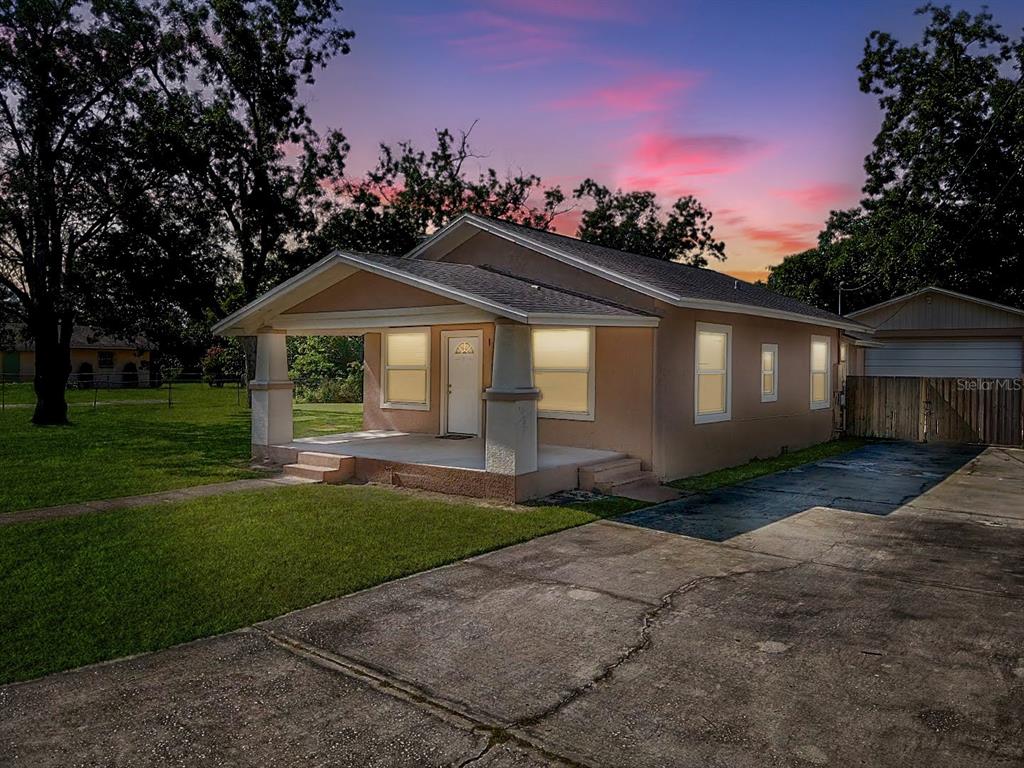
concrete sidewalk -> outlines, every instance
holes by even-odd
[[[189,487],[147,494],[78,503],[0,514],[0,526],[78,516],[88,514],[168,502],[183,501],[235,492],[275,487],[285,485],[305,484],[312,481],[279,475],[269,477],[245,479]]]
[[[915,446],[892,445],[852,454],[773,482],[769,494],[805,497],[808,483],[836,474],[835,506],[813,506],[773,519],[735,525],[737,532],[700,538],[640,524],[605,521],[566,531],[313,606],[241,631],[0,689],[0,764],[15,766],[489,766],[700,766],[746,768],[757,766],[1020,766],[1024,752],[1024,454],[991,449],[972,457],[933,456],[948,471],[884,513],[847,508],[879,503],[880,487],[895,487],[926,470]],[[701,513],[699,506],[662,510],[663,519]],[[742,498],[737,497],[729,518],[742,521]]]

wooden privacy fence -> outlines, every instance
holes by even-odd
[[[845,429],[849,435],[928,442],[944,441],[1024,447],[1024,381],[1018,379],[923,378],[909,377],[847,376],[846,384]]]

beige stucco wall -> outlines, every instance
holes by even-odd
[[[109,378],[115,383],[119,383],[125,365],[130,362],[136,366],[140,383],[146,383],[149,379],[149,366],[150,354],[147,350],[139,354],[133,349],[118,349],[112,350],[114,355],[114,367],[107,369],[100,369],[98,351],[94,349],[71,349],[71,371],[73,375],[77,374],[82,363],[88,362],[92,367],[95,380],[106,384],[106,374],[115,374]],[[25,378],[33,377],[35,371],[35,352],[20,352],[20,377]]]
[[[310,298],[290,308],[285,314],[331,311],[359,311],[363,310],[452,305],[458,303],[450,299],[370,273],[360,271],[332,285]]]
[[[838,332],[829,328],[738,314],[680,309],[666,306],[657,338],[655,470],[663,479],[674,479],[743,463],[754,458],[778,455],[784,447],[793,450],[830,439],[833,427],[833,409],[810,410],[810,344],[812,334],[831,337],[833,391],[837,388]],[[694,424],[694,358],[697,321],[732,326],[732,405],[730,421]],[[762,342],[779,344],[778,401],[762,403],[760,392],[760,359]]]
[[[435,434],[440,432],[440,386],[442,346],[441,341],[441,331],[481,330],[483,334],[483,367],[482,376],[483,388],[490,386],[492,370],[494,331],[493,323],[478,324],[455,324],[431,326],[430,366],[430,393],[428,410],[417,410],[381,407],[381,333],[367,333],[364,337],[364,389],[363,396],[364,408],[363,421],[365,429],[393,429],[402,431]]]
[[[653,383],[655,334],[652,328],[597,327],[595,337],[595,408],[593,421],[544,418],[538,419],[538,438],[541,443],[620,451],[642,460],[646,469],[650,469],[653,461]]]

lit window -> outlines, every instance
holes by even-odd
[[[400,331],[389,331],[384,334],[382,354],[383,372],[382,405],[386,407],[426,410],[429,406],[429,377],[430,339],[429,329],[404,329]]]
[[[703,423],[728,420],[731,418],[731,326],[702,323],[697,323],[695,371],[695,423]]]
[[[593,328],[538,328],[533,330],[533,384],[541,391],[537,409],[540,415],[551,418],[592,419],[594,394],[593,369]]]
[[[761,344],[761,402],[773,402],[778,400],[778,344]]]
[[[810,408],[815,409],[829,408],[831,404],[830,361],[830,341],[828,337],[820,336],[812,336],[810,354]]]

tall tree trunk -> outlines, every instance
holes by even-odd
[[[36,405],[32,420],[36,425],[62,425],[68,423],[68,408],[66,398],[66,387],[71,368],[70,361],[70,343],[71,325],[70,321],[63,324],[55,319],[45,319],[36,323],[34,328],[35,356],[34,390],[36,395]]]

